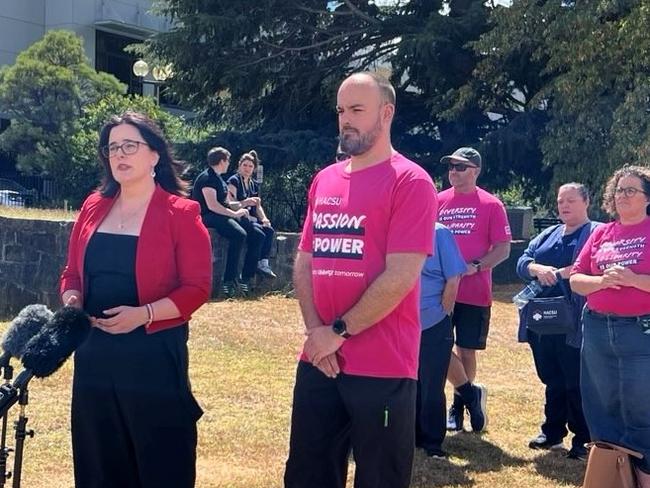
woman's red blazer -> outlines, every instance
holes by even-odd
[[[200,218],[200,208],[198,202],[172,195],[157,185],[146,212],[137,245],[135,273],[140,306],[166,297],[172,300],[182,315],[174,319],[155,321],[147,328],[149,334],[188,322],[192,313],[209,299],[212,285],[212,261],[210,237]],[[73,227],[69,243],[67,262],[60,279],[60,293],[73,289],[84,293],[84,259],[88,242],[113,205],[115,198],[103,197],[97,192],[87,198]]]

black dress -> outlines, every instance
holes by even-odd
[[[88,339],[75,353],[72,406],[72,439],[76,488],[188,488],[194,486],[197,436],[196,422],[202,413],[191,392],[188,376],[187,324],[148,335],[142,326],[126,334],[108,334],[94,327]],[[88,243],[84,267],[85,279],[84,308],[91,316],[104,317],[103,311],[119,305],[139,306],[135,273],[135,262],[138,237],[96,232]]]

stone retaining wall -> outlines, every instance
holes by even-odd
[[[0,318],[12,318],[23,306],[34,303],[43,303],[53,308],[58,308],[59,302],[57,289],[59,276],[66,259],[68,239],[72,228],[72,222],[62,221],[29,220],[0,217]],[[255,287],[257,294],[276,290],[287,291],[291,289],[292,264],[299,240],[299,234],[279,232],[273,248],[270,263],[279,278],[272,280],[258,278]],[[527,241],[514,241],[511,256],[507,261],[494,270],[494,283],[510,283],[519,281],[514,272],[514,264],[525,248]],[[217,297],[226,257],[226,245],[212,230],[214,264],[213,297]]]

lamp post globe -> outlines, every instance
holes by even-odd
[[[171,64],[166,64],[168,65],[154,67],[152,70],[152,74],[154,78],[158,81],[163,82],[173,75]]]
[[[148,73],[149,71],[149,67],[147,63],[143,60],[141,59],[135,62],[132,69],[134,74],[139,77],[141,78],[145,77]]]

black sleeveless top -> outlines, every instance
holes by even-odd
[[[99,318],[106,318],[102,311],[121,305],[138,306],[139,302],[135,272],[136,251],[138,240],[137,236],[95,232],[89,241],[86,252],[84,265],[85,281],[85,289],[84,309],[89,315]]]

